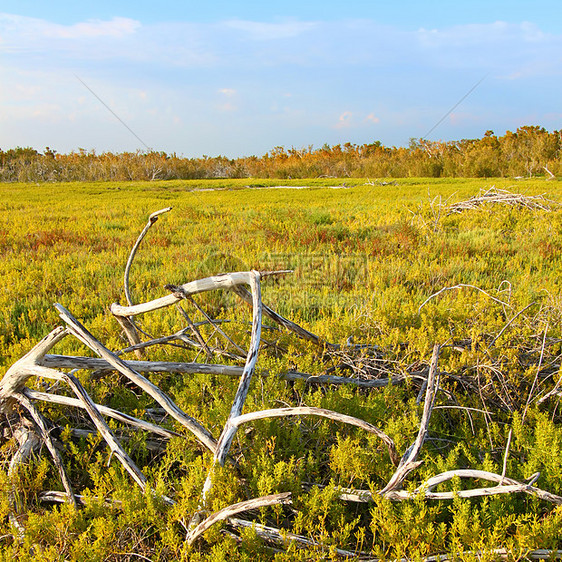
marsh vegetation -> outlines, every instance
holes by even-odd
[[[107,183],[1,184],[1,221],[0,361],[2,374],[62,321],[53,303],[60,303],[111,351],[131,347],[108,307],[125,300],[122,278],[129,252],[149,215],[158,208],[173,207],[149,232],[130,270],[131,291],[136,302],[149,302],[192,280],[232,271],[294,270],[291,275],[264,277],[261,287],[263,302],[318,337],[320,342],[301,338],[264,318],[260,355],[245,403],[245,412],[295,407],[334,411],[368,422],[390,437],[400,457],[415,443],[427,404],[431,358],[439,345],[438,374],[424,443],[398,488],[405,501],[381,493],[397,471],[380,436],[330,419],[306,416],[260,419],[238,431],[230,449],[230,461],[216,468],[205,508],[211,513],[252,498],[290,493],[291,503],[281,502],[226,519],[187,542],[191,517],[201,509],[201,491],[214,457],[180,422],[162,412],[154,399],[111,369],[79,370],[74,374],[95,402],[163,427],[171,434],[164,441],[114,420],[107,421],[150,485],[143,491],[134,482],[85,415],[64,406],[38,401],[35,406],[46,420],[73,488],[84,498],[78,509],[43,493],[65,489],[49,454],[37,455],[8,476],[9,465],[18,446],[6,417],[2,445],[2,555],[5,559],[76,560],[322,559],[355,555],[381,559],[420,558],[447,553],[460,559],[521,558],[531,552],[561,550],[562,512],[554,499],[561,493],[562,433],[560,429],[559,388],[562,351],[560,282],[562,231],[561,191],[557,181],[523,180],[407,179],[378,183],[364,179],[345,179],[345,189],[326,189],[344,183],[331,179],[308,181],[309,189],[256,189],[279,184],[279,180],[226,180]],[[151,360],[171,362],[202,361],[235,367],[245,364],[240,352],[213,333],[210,317],[245,351],[250,344],[252,313],[231,290],[194,295],[188,313],[208,345],[227,351],[219,355],[196,346],[168,345],[152,351]],[[217,438],[230,412],[239,378],[213,373],[150,372],[147,377]],[[178,331],[186,320],[166,309],[142,318],[142,329],[153,338]],[[525,204],[486,201],[452,213],[456,206],[492,189],[523,195]],[[79,339],[65,338],[54,349],[55,354],[92,356]],[[39,378],[28,381],[30,390],[71,396],[64,386]],[[502,477],[491,486],[514,487],[475,497],[461,491],[490,486],[483,479],[489,472]],[[14,488],[24,531],[20,541],[10,518]],[[275,529],[288,540],[268,541],[259,526]],[[434,484],[431,477],[457,470],[452,478]],[[357,384],[333,384],[329,376],[354,379]],[[297,371],[317,378],[283,377]],[[469,480],[461,470],[479,471]],[[122,358],[137,360],[133,350]]]

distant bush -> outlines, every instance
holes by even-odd
[[[378,141],[369,144],[357,145],[349,143],[315,149],[311,146],[303,149],[276,147],[261,157],[253,156],[230,159],[225,156],[189,158],[163,152],[107,153],[100,154],[82,149],[68,154],[59,154],[48,146],[43,154],[31,148],[0,149],[0,182],[121,181],[263,177],[281,179],[323,177],[502,177],[546,175],[562,175],[561,152],[561,131],[550,132],[539,126],[525,126],[499,137],[490,130],[480,139],[443,142],[412,139],[408,147],[385,147]]]

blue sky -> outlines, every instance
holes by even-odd
[[[0,149],[29,145],[42,151],[47,145],[63,153],[74,150],[131,151],[148,147],[187,156],[216,155],[261,155],[276,146],[300,147],[350,142],[360,144],[379,140],[387,146],[407,146],[410,138],[453,139],[481,137],[489,128],[500,134],[523,125],[541,125],[550,130],[562,129],[562,12],[559,1],[380,1],[373,0],[256,2],[137,0],[133,2],[99,0],[95,2],[0,0]],[[445,119],[439,122],[476,84],[480,83]]]

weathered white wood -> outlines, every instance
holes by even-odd
[[[529,483],[521,482],[498,474],[480,470],[460,469],[445,472],[430,478],[413,492],[408,492],[404,490],[395,490],[383,495],[389,499],[401,501],[412,499],[420,494],[429,499],[452,499],[456,496],[461,497],[473,497],[493,495],[508,493],[524,493],[536,496],[541,499],[562,506],[562,497],[533,486]],[[450,480],[456,477],[479,479],[495,482],[500,485],[490,488],[483,488],[471,490],[462,490],[451,492],[434,492],[433,490],[437,485]]]
[[[262,311],[262,306],[260,280],[260,274],[256,271],[252,271],[250,281],[253,300],[253,317],[250,344],[244,368],[229,416],[229,421],[237,417],[241,414],[249,389],[249,387],[255,368],[260,345],[261,333]]]
[[[232,422],[241,414],[249,389],[250,384],[255,368],[260,344],[261,334],[262,307],[260,283],[260,274],[257,272],[252,272],[252,276],[250,282],[253,300],[253,318],[250,344],[246,361],[236,394],[232,404],[230,413],[217,444],[217,449],[215,453],[215,461],[222,465],[226,458],[229,449],[237,429]]]
[[[70,373],[64,373],[45,367],[36,365],[28,367],[28,372],[35,376],[42,377],[64,382],[69,386],[82,402],[92,421],[116,457],[123,465],[143,491],[146,487],[146,478],[140,470],[122,447],[96,407],[96,406],[77,378]]]
[[[361,379],[353,377],[344,377],[333,375],[314,375],[292,371],[279,374],[278,377],[284,380],[290,381],[303,380],[308,384],[314,384],[353,385],[362,388],[382,388],[391,385],[396,385],[401,383],[408,377],[402,376],[398,376],[389,378],[375,379]]]
[[[95,404],[95,406],[101,414],[146,431],[154,433],[166,438],[177,436],[181,437],[181,434],[164,428],[155,424],[128,415],[103,405]],[[37,391],[25,388],[23,392],[29,398],[46,402],[86,409],[85,404],[80,400],[74,398]]]
[[[207,494],[211,487],[215,463],[223,465],[237,430],[236,424],[231,423],[241,414],[249,389],[252,376],[254,372],[260,345],[261,333],[262,307],[260,281],[260,274],[256,271],[251,271],[250,284],[253,300],[253,311],[252,330],[247,358],[231,408],[230,413],[218,441],[214,455],[214,460],[203,487],[202,496],[202,505],[205,505]]]
[[[418,433],[415,441],[404,454],[396,471],[380,494],[384,495],[400,486],[408,474],[420,465],[421,461],[416,461],[418,455],[427,435],[429,420],[434,407],[435,399],[439,385],[439,375],[437,367],[440,349],[440,346],[436,344],[433,349],[427,381],[427,386],[423,412]]]
[[[497,187],[493,186],[487,190],[481,190],[477,195],[472,197],[467,200],[458,202],[448,207],[448,214],[459,213],[465,210],[475,209],[484,204],[495,203],[521,207],[529,209],[536,209],[549,212],[556,203],[545,198],[544,195],[528,196],[496,188]]]
[[[121,360],[132,369],[138,372],[161,372],[195,374],[211,374],[238,377],[242,375],[244,368],[240,366],[189,362],[142,361],[132,360]],[[360,379],[353,377],[344,377],[332,375],[314,375],[292,371],[275,375],[280,379],[288,381],[303,380],[310,384],[332,384],[336,385],[349,384],[364,388],[379,388],[402,383],[407,377],[401,376],[379,379]],[[62,368],[96,370],[116,370],[113,366],[104,359],[87,357],[46,354],[39,364],[53,368]],[[261,376],[269,376],[268,372],[260,372]]]
[[[523,493],[536,496],[541,499],[557,505],[562,505],[562,497],[543,490],[532,485],[533,481],[539,477],[538,473],[534,475],[530,482],[520,482],[502,475],[486,471],[469,469],[457,469],[438,474],[428,479],[413,491],[401,490],[391,490],[387,492],[377,492],[392,501],[402,501],[413,500],[420,496],[428,500],[451,500],[456,497],[465,498],[483,497],[516,493]],[[442,492],[435,492],[434,488],[438,485],[451,480],[455,477],[465,479],[475,479],[496,482],[497,486]],[[374,501],[373,494],[370,490],[362,490],[347,488],[338,488],[338,495],[341,500],[362,503],[368,503]]]
[[[115,316],[116,320],[120,325],[124,332],[131,346],[135,346],[136,348],[134,351],[136,355],[141,360],[143,356],[143,348],[138,344],[141,344],[141,340],[136,328],[131,318],[119,316]]]
[[[97,501],[101,501],[108,506],[119,508],[122,506],[122,502],[118,500],[113,500],[109,498],[99,498],[92,496],[84,496],[79,494],[75,494],[75,497],[78,503],[86,505],[88,502]],[[59,491],[44,491],[39,494],[39,499],[44,502],[63,503],[66,501],[66,494]]]
[[[140,234],[131,251],[125,267],[124,278],[124,288],[127,302],[130,307],[133,304],[129,286],[129,275],[131,266],[139,246],[153,224],[158,220],[159,216],[170,211],[172,207],[166,207],[151,214],[146,225]]]
[[[140,372],[161,372],[195,374],[206,374],[223,375],[235,377],[241,376],[243,372],[243,367],[217,364],[182,362],[148,361],[126,360],[121,361],[131,369]],[[40,364],[48,367],[57,368],[61,368],[95,370],[117,370],[114,366],[104,359],[99,358],[76,356],[54,355],[46,355],[39,363]]]
[[[41,445],[41,441],[35,431],[30,429],[31,422],[25,420],[13,430],[13,436],[20,446],[12,457],[8,469],[8,479],[12,482],[15,475],[20,466],[22,466],[33,453],[39,449]],[[18,491],[12,483],[9,488],[8,496],[8,500],[10,507],[9,520],[16,530],[18,540],[23,540],[25,533],[25,528],[20,521],[21,516],[19,502]],[[65,493],[65,502],[67,497]]]
[[[214,453],[216,445],[211,434],[196,420],[184,412],[162,391],[150,381],[129,367],[126,363],[104,346],[67,310],[59,304],[55,304],[60,316],[67,324],[69,330],[86,345],[104,359],[113,367],[136,384],[162,406],[166,412],[192,432],[198,440]]]
[[[42,359],[54,345],[66,336],[67,332],[64,327],[57,327],[45,337],[25,355],[11,366],[0,381],[0,410],[4,410],[7,404],[11,401],[13,402],[13,394],[21,390],[29,378],[33,374],[27,373],[27,365],[34,365]]]
[[[309,407],[295,407],[293,408],[284,408],[256,411],[241,415],[235,418],[230,422],[233,426],[238,427],[242,424],[261,419],[283,417],[306,415],[311,415],[326,418],[331,420],[356,426],[378,436],[387,446],[392,463],[398,466],[399,460],[393,440],[385,433],[373,425],[361,419],[350,416],[333,411],[321,408]]]
[[[40,432],[41,436],[51,455],[65,489],[68,502],[75,506],[77,505],[71,483],[65,471],[62,459],[51,438],[50,434],[43,417],[35,407],[31,400],[23,393],[16,392],[13,396],[17,399],[20,404],[29,412]]]
[[[292,503],[291,492],[285,492],[256,498],[230,505],[212,514],[194,528],[189,531],[186,538],[188,544],[192,544],[199,536],[216,523],[243,512],[251,510],[275,505]]]
[[[229,525],[235,528],[250,528],[254,530],[258,536],[267,541],[286,546],[288,543],[293,542],[301,546],[310,546],[317,547],[322,546],[317,542],[304,536],[279,530],[275,528],[250,521],[245,520],[234,517],[230,517],[227,521]],[[369,554],[364,552],[351,551],[335,548],[334,550],[339,557],[346,558],[364,557]],[[328,550],[332,553],[332,547]]]
[[[183,294],[188,295],[192,295],[219,289],[231,289],[237,285],[245,284],[249,284],[253,272],[236,272],[234,273],[227,273],[193,281],[179,286]],[[119,316],[131,317],[160,309],[175,304],[181,300],[182,296],[170,294],[148,302],[130,306],[123,306],[117,303],[111,304],[111,311],[114,315]]]

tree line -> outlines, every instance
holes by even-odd
[[[522,126],[514,132],[508,131],[502,136],[495,135],[493,131],[487,131],[482,138],[456,141],[431,141],[424,139],[411,139],[408,147],[385,147],[380,141],[359,145],[348,143],[331,146],[298,148],[276,147],[261,157],[248,156],[231,159],[223,156],[190,158],[158,151],[113,153],[105,152],[100,154],[82,149],[64,155],[48,147],[42,153],[32,148],[0,149],[0,182],[110,181],[180,179],[234,178],[254,177],[283,179],[321,177],[510,177],[543,175],[551,178],[562,174],[562,130],[550,132],[539,126]]]

